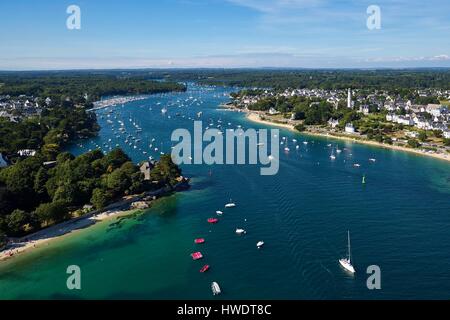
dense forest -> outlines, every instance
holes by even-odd
[[[185,91],[186,87],[180,83],[161,81],[155,81],[140,74],[136,75],[118,72],[114,73],[106,72],[80,72],[0,72],[0,95],[5,95],[16,96],[23,95],[39,97],[42,99],[49,97],[57,104],[64,102],[68,97],[76,104],[87,105],[98,100],[103,96],[114,95],[148,94],[163,93],[175,91]]]
[[[76,157],[62,151],[67,143],[97,135],[99,128],[95,113],[86,111],[92,102],[105,95],[150,94],[186,90],[185,85],[164,81],[156,81],[142,74],[134,75],[124,72],[100,72],[71,71],[66,72],[0,72],[0,95],[15,97],[21,95],[37,97],[41,105],[48,96],[53,101],[43,109],[41,115],[22,119],[17,123],[0,117],[0,153],[7,157],[11,165],[0,170],[0,248],[7,236],[22,236],[84,213],[83,205],[90,204],[99,209],[124,196],[167,186],[171,187],[176,184],[181,171],[173,162],[170,155],[163,155],[152,170],[150,176],[150,181],[146,181],[139,169],[121,149],[116,149],[105,155],[99,149]],[[28,157],[21,157],[16,153],[22,149],[36,149],[36,155]]]
[[[44,109],[40,117],[36,117],[25,119],[19,122],[11,122],[4,118],[0,118],[0,153],[6,154],[11,161],[17,156],[17,151],[23,149],[28,149],[41,150],[47,160],[54,160],[60,149],[67,143],[76,139],[87,138],[97,134],[99,128],[95,113],[85,111],[83,108],[75,108],[72,102],[67,101],[63,104],[56,107]]]
[[[81,209],[83,205],[91,203],[97,209],[103,208],[115,200],[127,195],[136,194],[166,186],[174,186],[176,180],[181,174],[180,169],[173,163],[170,155],[164,155],[156,164],[151,173],[151,181],[146,181],[138,166],[132,163],[129,157],[120,149],[116,149],[105,155],[97,150],[75,157],[68,153],[60,153],[57,157],[57,161],[55,167],[50,167],[44,164],[45,158],[41,154],[18,161],[15,165],[0,170],[0,233],[9,236],[22,236],[29,233],[73,217],[74,213],[79,215],[84,213]]]
[[[396,91],[404,89],[424,89],[429,88],[450,89],[450,69],[416,69],[394,70],[389,69],[383,70],[316,70],[302,69],[298,70],[290,69],[260,69],[206,70],[182,70],[153,72],[153,77],[157,76],[174,81],[183,81],[194,80],[203,84],[216,85],[222,85],[252,88],[251,87],[280,89],[293,88],[301,88],[340,89],[351,88],[380,89]]]

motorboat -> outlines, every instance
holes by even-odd
[[[199,238],[194,240],[195,244],[201,244],[205,243],[205,239],[203,238]]]
[[[194,252],[196,253],[192,253],[191,256],[193,260],[198,260],[203,258],[203,256],[201,252]]]
[[[221,294],[221,289],[218,283],[216,282],[212,282],[211,284],[211,288],[213,295],[217,295]]]
[[[209,270],[210,268],[210,266],[209,265],[205,265],[200,269],[200,273],[203,273]]]
[[[264,247],[264,241],[259,241],[256,245],[259,250],[263,245]]]
[[[237,228],[235,232],[237,232],[235,233],[239,235],[246,234],[246,231],[243,229],[238,228],[238,230]]]

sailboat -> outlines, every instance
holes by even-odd
[[[350,234],[348,230],[348,258],[343,258],[339,260],[340,265],[347,271],[353,274],[356,272],[351,262],[351,251],[350,238]]]

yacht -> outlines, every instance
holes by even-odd
[[[240,235],[245,234],[246,234],[246,231],[243,229],[238,229],[240,228],[236,229],[235,233],[236,231],[236,234]]]
[[[219,284],[216,282],[212,282],[211,287],[211,288],[213,295],[217,295],[221,294],[221,290]]]
[[[230,198],[230,202],[224,206],[226,207],[224,208],[231,208],[236,207],[236,205]]]
[[[340,265],[347,271],[353,274],[356,272],[351,262],[351,249],[350,238],[350,234],[348,230],[348,258],[343,258],[339,260]]]
[[[264,241],[259,241],[256,245],[259,250],[264,244]]]

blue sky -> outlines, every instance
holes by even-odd
[[[125,1],[106,0],[16,0],[0,2],[0,70],[89,68],[196,67],[303,67],[307,68],[436,67],[450,67],[450,1],[444,0],[323,0],[132,0]],[[70,30],[66,29],[67,7],[73,3],[81,8],[81,30]],[[366,25],[368,15],[366,11],[369,5],[378,5],[381,9],[381,30],[369,30]]]

